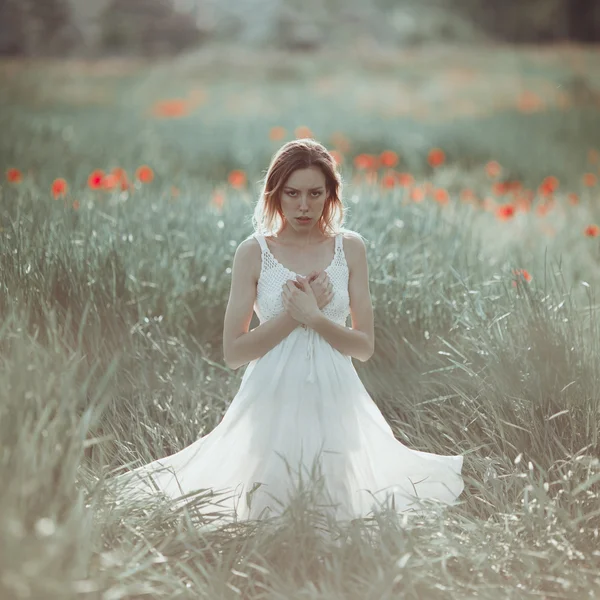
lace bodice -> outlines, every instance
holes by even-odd
[[[254,307],[261,324],[275,317],[284,311],[282,299],[282,286],[289,279],[295,279],[297,274],[283,266],[272,254],[267,245],[263,235],[259,234],[254,234],[261,247],[261,269],[257,287],[257,295]],[[335,248],[333,260],[325,270],[328,275],[333,287],[333,298],[322,310],[323,314],[332,321],[345,326],[349,313],[349,293],[348,288],[349,272],[343,248],[342,234],[338,234],[335,239]]]

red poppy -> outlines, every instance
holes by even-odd
[[[243,188],[247,184],[247,179],[246,175],[244,171],[237,169],[239,170],[234,170],[229,173],[228,177],[228,181],[231,186],[237,189]]]
[[[114,167],[110,173],[115,177],[117,181],[117,185],[120,185],[122,191],[126,190],[130,187],[129,184],[128,177],[126,172],[124,168],[118,167]]]
[[[441,205],[445,205],[449,203],[450,199],[449,194],[447,190],[443,188],[437,188],[433,190],[433,196],[435,201]]]
[[[414,178],[411,174],[406,172],[402,172],[397,174],[398,184],[402,187],[409,187],[413,185],[415,180],[414,179]]]
[[[88,177],[88,187],[95,190],[103,188],[105,174],[103,170],[95,169]]]
[[[377,159],[372,155],[363,153],[356,156],[354,160],[354,166],[358,169],[372,169],[376,168],[377,163]]]
[[[597,237],[600,233],[600,227],[594,224],[591,224],[586,227],[584,231],[584,234],[589,237]]]
[[[153,181],[154,177],[154,172],[150,167],[146,165],[141,165],[136,171],[136,177],[140,182],[145,183],[149,183]]]
[[[515,213],[515,204],[505,204],[497,208],[496,213],[496,217],[500,220],[505,221],[510,219],[514,217]]]
[[[517,270],[513,270],[513,276],[514,274],[517,279],[519,279],[523,280],[529,283],[532,279],[532,277],[528,271],[524,269],[515,269]],[[517,281],[513,280],[512,284],[514,288],[515,287],[517,286]]]
[[[21,171],[15,168],[9,168],[6,172],[6,178],[9,183],[20,183],[22,180],[22,175]]]
[[[190,108],[187,100],[183,99],[171,99],[169,100],[159,101],[154,104],[151,111],[153,116],[160,118],[180,118],[188,115],[190,111]]]
[[[53,195],[55,199],[62,196],[66,195],[68,188],[68,184],[64,178],[58,178],[53,181],[51,189]]]
[[[434,168],[439,166],[443,164],[446,159],[444,151],[438,148],[434,148],[429,151],[428,157],[428,163]]]
[[[221,209],[225,201],[225,196],[223,192],[219,190],[215,190],[212,196],[211,201],[212,204],[219,209]]]
[[[600,153],[595,149],[592,148],[588,150],[588,162],[591,164],[595,164],[599,162],[600,160]]]
[[[336,150],[331,150],[330,153],[334,160],[337,165],[339,165],[343,164],[344,160],[342,153]]]
[[[269,139],[274,141],[281,140],[286,137],[286,129],[281,126],[275,126],[270,129],[269,135]]]
[[[572,192],[567,195],[568,200],[569,204],[573,205],[577,205],[579,202],[579,198],[578,194]]]
[[[544,179],[538,189],[539,193],[544,196],[548,196],[553,194],[557,190],[559,186],[559,180],[554,176],[549,176]]]
[[[596,185],[597,183],[597,176],[593,173],[585,173],[583,177],[583,181],[584,185],[588,187],[592,187]]]
[[[387,188],[392,188],[396,186],[397,180],[394,174],[392,173],[386,173],[382,178],[381,183],[382,187]]]
[[[312,138],[314,137],[313,133],[309,127],[307,126],[298,126],[294,131],[297,140],[298,139]]]
[[[497,182],[493,184],[492,189],[493,194],[497,196],[501,196],[505,195],[509,192],[510,188],[507,182]]]
[[[119,184],[119,178],[113,173],[111,173],[106,175],[105,174],[102,184],[103,189],[108,190],[114,190]]]
[[[393,151],[389,150],[385,150],[380,154],[379,158],[379,162],[381,166],[388,167],[392,167],[396,166],[399,161],[399,158],[397,153]]]
[[[489,178],[494,178],[498,177],[501,173],[502,169],[501,165],[497,161],[493,160],[487,163],[485,169],[487,174]]]
[[[411,190],[410,198],[414,201],[414,202],[419,203],[423,201],[425,197],[425,191],[420,187],[416,187]]]

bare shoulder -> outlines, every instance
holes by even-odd
[[[365,262],[366,262],[367,247],[366,245],[365,238],[360,234],[354,231],[348,230],[343,232],[342,243],[347,262],[350,272],[356,266]]]
[[[241,242],[237,247],[234,258],[234,263],[246,272],[250,272],[255,282],[257,282],[259,277],[261,264],[261,248],[258,241],[255,237],[251,236]]]

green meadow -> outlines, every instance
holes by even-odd
[[[592,47],[431,47],[401,51],[379,51],[359,46],[351,51],[299,55],[223,46],[172,60],[2,61],[0,65],[0,598],[69,598],[428,599],[596,598],[600,593],[600,340],[597,293],[600,280],[600,50]],[[162,502],[139,505],[111,504],[103,483],[109,474],[177,452],[217,426],[239,387],[244,368],[232,371],[222,361],[222,329],[235,247],[252,232],[250,216],[271,156],[284,142],[297,137],[315,137],[339,157],[347,227],[366,236],[375,324],[375,353],[367,363],[354,362],[361,379],[402,443],[422,451],[465,455],[461,503],[439,514],[411,519],[384,514],[342,528],[328,523],[334,543],[316,532],[320,517],[301,496],[277,529],[241,522],[200,536],[194,511],[173,511]]]

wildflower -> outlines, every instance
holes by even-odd
[[[450,200],[448,191],[443,188],[437,188],[433,190],[433,194],[434,200],[440,204],[440,205],[444,205],[448,204]]]
[[[517,280],[521,280],[526,282],[529,283],[532,279],[532,277],[528,271],[524,269],[517,269],[513,270],[513,276],[514,274],[516,278],[517,279],[512,282],[513,287],[517,287]]]
[[[589,237],[597,237],[600,233],[600,227],[594,224],[592,224],[587,226],[584,230],[584,234]]]
[[[438,148],[432,148],[428,154],[428,162],[433,168],[437,167],[441,165],[445,162],[446,157],[444,151]]]
[[[53,181],[51,189],[53,195],[55,199],[60,197],[66,195],[68,188],[68,184],[64,178],[58,178]]]
[[[136,171],[136,177],[140,182],[145,183],[149,183],[153,181],[154,177],[154,172],[150,167],[146,165],[141,165]]]
[[[312,138],[314,137],[314,135],[310,128],[306,126],[300,126],[295,129],[294,133],[297,139]]]
[[[597,176],[593,173],[585,173],[583,177],[583,181],[584,185],[588,187],[592,187],[596,185],[597,183]]]
[[[105,173],[101,170],[96,168],[88,177],[88,187],[95,190],[103,188]]]
[[[501,174],[502,168],[500,164],[497,161],[493,160],[487,163],[485,168],[487,176],[492,179],[497,177]]]
[[[286,129],[281,126],[275,126],[270,129],[269,136],[270,140],[276,141],[284,138],[286,134]]]
[[[379,158],[379,162],[381,166],[388,167],[392,167],[396,166],[399,160],[398,154],[396,152],[389,150],[385,150],[380,154]]]
[[[504,204],[496,209],[496,216],[499,220],[506,221],[514,217],[515,213],[515,204]]]
[[[356,156],[354,160],[354,166],[358,169],[374,169],[377,163],[376,158],[372,155],[363,153]]]
[[[383,176],[381,181],[382,187],[387,188],[394,188],[397,182],[395,175],[392,173],[388,173]]]
[[[334,160],[337,166],[343,164],[344,160],[344,158],[340,151],[335,150],[331,150],[330,153]]]
[[[6,172],[6,178],[9,183],[13,183],[16,184],[21,182],[22,180],[22,175],[21,171],[15,168],[9,168]]]
[[[183,99],[171,99],[169,100],[159,101],[154,104],[151,111],[152,115],[158,118],[180,118],[188,115],[190,111],[187,100]]]
[[[229,173],[228,177],[228,181],[231,186],[237,189],[243,188],[246,184],[247,180],[245,172],[242,170],[234,170]]]
[[[413,185],[414,183],[414,177],[409,173],[403,172],[397,174],[398,184],[402,187],[409,187]]]

